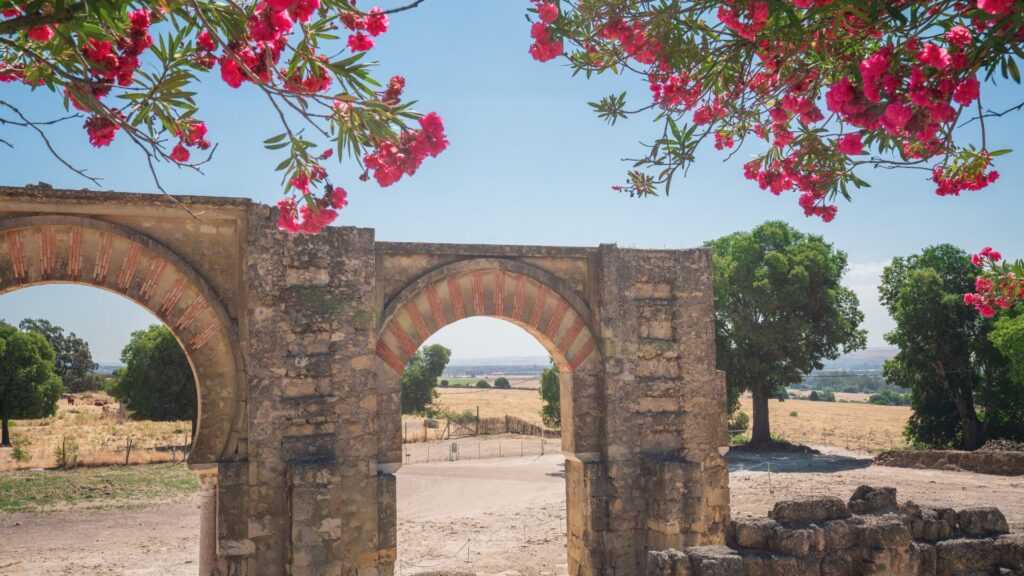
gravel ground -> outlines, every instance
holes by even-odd
[[[407,575],[431,571],[468,571],[482,574],[563,575],[566,571],[564,535],[565,499],[562,459],[557,453],[538,457],[534,456],[408,465],[398,473],[399,563],[395,573]],[[21,513],[0,517],[0,574],[35,575],[79,574],[192,576],[196,573],[197,505],[194,499],[176,504],[139,510],[68,510],[57,513]],[[777,500],[827,494],[847,499],[859,484],[896,486],[899,499],[958,508],[983,505],[1001,507],[1014,532],[1024,532],[1024,478],[989,476],[964,472],[920,470],[871,466],[868,455],[830,448],[821,456],[744,454],[729,456],[734,517],[763,516]]]

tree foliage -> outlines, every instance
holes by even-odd
[[[912,414],[907,427],[907,437],[918,443],[939,447],[955,446],[975,450],[989,437],[1007,435],[1006,427],[1019,429],[1021,400],[1019,385],[1013,384],[1011,364],[990,338],[995,322],[980,315],[963,303],[963,294],[969,291],[976,271],[966,251],[947,244],[925,248],[921,253],[904,258],[895,258],[884,271],[879,289],[881,301],[897,324],[896,328],[885,336],[888,343],[899,346],[900,352],[885,364],[885,375],[890,384],[911,389]],[[1002,342],[1012,349],[1012,337]]]
[[[41,333],[53,348],[55,352],[55,371],[60,376],[66,391],[73,392],[79,392],[99,389],[102,380],[94,373],[98,366],[93,360],[88,342],[80,338],[73,332],[65,334],[64,329],[51,323],[44,319],[25,319],[18,325],[22,330]]]
[[[560,379],[558,370],[553,361],[551,366],[543,370],[540,380],[540,393],[543,403],[541,414],[543,423],[548,427],[559,428],[561,423],[560,400]]]
[[[125,366],[109,392],[125,405],[132,418],[140,420],[169,421],[189,420],[194,434],[197,412],[197,387],[191,366],[182,348],[171,332],[164,325],[153,325],[145,330],[133,332],[130,341],[121,352],[121,360]]]
[[[822,359],[836,359],[840,355],[866,346],[866,332],[859,327],[863,319],[856,294],[839,284],[847,264],[846,253],[834,249],[819,236],[803,234],[782,222],[769,221],[748,232],[740,232],[706,243],[713,252],[717,359],[719,368],[726,372],[731,408],[735,409],[740,393],[750,391],[754,399],[752,443],[770,442],[768,399],[801,381],[810,371],[823,368]]]
[[[371,74],[375,65],[365,58],[376,37],[389,30],[389,14],[417,6],[421,0],[386,11],[376,8],[364,12],[349,0],[283,0],[263,1],[172,0],[146,4],[124,0],[35,2],[0,0],[0,82],[19,82],[34,90],[54,93],[51,104],[67,111],[47,118],[31,118],[7,99],[0,99],[0,123],[34,130],[63,164],[97,185],[98,179],[65,161],[45,135],[53,123],[85,118],[83,127],[93,147],[107,146],[119,135],[137,146],[162,192],[155,165],[163,162],[200,171],[216,149],[209,139],[200,104],[210,86],[201,79],[214,74],[233,88],[251,89],[265,97],[269,106],[262,111],[278,121],[280,133],[270,135],[263,143],[267,149],[285,152],[278,167],[287,198],[280,203],[282,230],[314,233],[334,219],[347,202],[343,188],[332,185],[324,165],[329,157],[349,158],[384,187],[415,172],[425,157],[438,155],[447,144],[438,115],[420,116],[402,96],[405,82],[401,75],[384,82]]]
[[[508,379],[504,377],[497,377],[494,382],[494,387],[498,389],[510,389],[511,385]]]
[[[537,21],[531,27],[533,57],[544,62],[564,54],[573,73],[589,77],[608,73],[634,76],[651,94],[627,102],[627,92],[611,94],[590,104],[599,117],[611,123],[633,116],[652,118],[656,124],[622,186],[613,187],[636,196],[657,195],[712,146],[731,157],[746,143],[755,157],[744,165],[744,175],[772,194],[795,191],[804,214],[829,221],[836,215],[836,201],[869,184],[862,178],[865,167],[918,168],[931,178],[936,194],[944,196],[982,188],[999,178],[991,163],[1009,150],[990,150],[984,121],[1021,109],[1024,103],[1011,102],[1004,110],[983,108],[981,90],[1004,80],[1020,84],[1019,65],[1024,25],[1019,2],[935,0],[899,3],[888,0],[701,0],[686,2],[655,0],[563,0],[557,3],[535,0]]]
[[[36,332],[25,332],[0,321],[0,419],[2,423],[2,437],[0,445],[11,446],[9,430],[9,419],[43,418],[54,414],[63,389],[61,379],[54,371],[55,352],[43,335]]]
[[[450,359],[451,351],[442,345],[435,344],[417,350],[409,361],[401,377],[401,405],[403,414],[422,414],[437,396],[436,387],[437,381]]]

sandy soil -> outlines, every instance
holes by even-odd
[[[398,475],[400,575],[434,570],[461,570],[485,574],[562,575],[566,569],[564,539],[564,485],[561,456],[553,454],[547,456],[417,464],[404,467]],[[18,514],[0,518],[0,574],[92,574],[192,576],[195,572],[197,506],[192,501],[146,510],[69,511],[51,514]],[[1014,532],[1024,531],[1024,478],[870,466],[866,454],[834,449],[822,456],[786,455],[731,455],[730,462],[734,517],[764,516],[776,500],[827,494],[847,499],[858,484],[895,485],[900,499],[959,508],[980,505],[999,506],[1005,513]]]

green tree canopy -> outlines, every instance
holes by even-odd
[[[835,359],[841,354],[866,347],[866,332],[859,327],[863,319],[856,294],[839,284],[847,264],[847,254],[834,248],[819,236],[804,234],[779,221],[769,221],[748,232],[739,232],[707,243],[714,256],[714,274],[717,358],[719,368],[726,372],[731,408],[736,408],[741,392],[750,391],[753,397],[753,417],[752,444],[771,441],[767,400],[786,387],[800,382],[810,371],[823,368],[822,359]]]
[[[437,396],[436,390],[437,380],[441,375],[450,359],[451,351],[442,345],[435,344],[417,350],[406,366],[401,378],[401,402],[403,414],[411,414],[422,413],[433,401]]]
[[[510,383],[508,379],[504,377],[497,377],[494,382],[494,387],[500,389],[510,389],[511,387]]]
[[[543,402],[542,410],[541,412],[543,423],[547,426],[554,428],[560,428],[560,382],[558,370],[552,361],[551,367],[544,369],[541,375],[540,384],[540,392]]]
[[[1020,429],[1021,398],[1018,385],[1013,384],[1011,364],[994,342],[1002,342],[1008,350],[1014,349],[1012,319],[1008,319],[1003,336],[989,337],[996,323],[981,316],[963,302],[963,294],[971,291],[976,272],[966,252],[954,246],[944,244],[924,249],[920,254],[895,259],[884,271],[879,289],[881,300],[896,323],[896,328],[885,336],[887,342],[899,347],[900,352],[885,364],[884,373],[889,383],[911,389],[912,414],[907,427],[907,437],[917,442],[937,447],[958,446],[968,450],[980,447],[988,436],[1006,434],[1005,427]]]
[[[2,437],[0,445],[10,447],[9,420],[17,418],[42,418],[54,414],[63,388],[60,378],[54,371],[55,352],[42,334],[34,332],[23,332],[8,324],[0,321],[0,418],[2,422]]]
[[[133,419],[163,421],[190,420],[194,434],[197,415],[197,390],[193,372],[186,356],[178,342],[164,325],[152,325],[147,329],[134,332],[121,354],[124,370],[111,388],[111,394],[125,404]]]
[[[41,333],[55,350],[55,372],[61,377],[65,390],[72,392],[79,392],[99,389],[101,380],[94,372],[99,367],[93,360],[89,345],[86,341],[80,338],[73,332],[65,334],[64,328],[52,324],[44,319],[25,319],[18,325],[22,330]]]

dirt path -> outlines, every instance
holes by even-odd
[[[187,502],[147,509],[74,510],[50,513],[21,513],[0,517],[0,574],[37,575],[195,576],[198,570],[196,559],[198,540],[198,498],[192,497]]]
[[[417,464],[404,467],[398,474],[399,562],[395,573],[407,575],[436,570],[531,576],[563,575],[566,570],[564,537],[565,489],[561,456],[553,453],[547,456]],[[144,510],[69,511],[45,514],[16,514],[0,518],[0,574],[34,575],[71,574],[194,576],[196,570],[197,512],[195,501]],[[1013,531],[1024,532],[1024,479],[957,472],[918,470],[870,466],[863,454],[835,450],[823,456],[783,455],[730,455],[733,514],[737,517],[765,515],[776,500],[826,494],[846,499],[859,484],[896,486],[899,499],[960,508],[979,505],[998,506],[1005,513]]]

